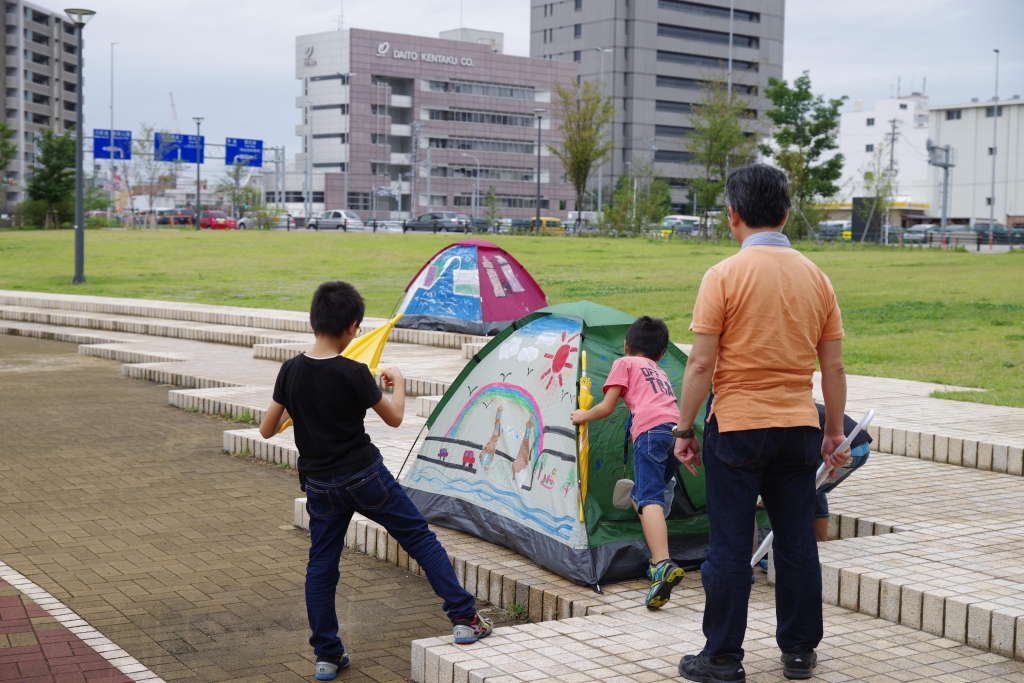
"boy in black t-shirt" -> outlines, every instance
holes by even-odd
[[[273,400],[259,429],[263,438],[271,438],[289,417],[294,421],[294,440],[299,451],[298,470],[306,493],[311,535],[311,543],[305,586],[307,612],[312,634],[310,641],[316,656],[316,679],[331,680],[351,662],[338,635],[335,596],[340,575],[339,562],[351,516],[355,511],[382,525],[420,566],[451,619],[456,644],[468,644],[487,636],[493,628],[490,620],[476,613],[474,597],[461,587],[446,553],[419,512],[382,462],[381,454],[366,433],[363,422],[367,409],[372,408],[389,427],[400,427],[404,416],[404,379],[396,367],[382,372],[385,385],[394,388],[391,401],[383,397],[366,365],[339,355],[357,334],[366,307],[355,287],[343,282],[322,283],[314,295],[309,319],[317,340],[312,349],[283,363],[274,390]]]

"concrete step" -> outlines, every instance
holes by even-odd
[[[421,417],[428,418],[437,406],[443,396],[419,396],[416,400],[416,414]]]

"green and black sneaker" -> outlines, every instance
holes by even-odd
[[[647,575],[653,583],[646,596],[645,603],[648,609],[655,610],[660,608],[668,602],[671,596],[672,589],[680,582],[684,575],[684,571],[669,558],[649,567]]]

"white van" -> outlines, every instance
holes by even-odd
[[[688,236],[698,236],[700,227],[700,217],[687,215],[668,215],[663,220],[660,227],[663,231],[673,230],[677,234]]]

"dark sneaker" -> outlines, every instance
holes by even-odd
[[[731,658],[709,659],[704,652],[697,655],[686,655],[680,661],[678,671],[680,676],[688,680],[704,683],[745,683],[745,672],[741,661]]]
[[[350,663],[350,658],[347,653],[343,653],[340,657],[335,658],[323,657],[318,657],[316,662],[315,671],[315,676],[317,680],[334,680],[337,676],[338,672],[349,667]]]
[[[488,618],[476,613],[472,619],[459,619],[453,622],[453,628],[454,642],[457,644],[470,644],[488,636],[493,631],[493,624]]]
[[[814,669],[816,665],[816,653],[812,650],[803,653],[791,654],[782,653],[781,660],[784,666],[783,676],[788,679],[793,679],[800,680],[812,678]]]
[[[646,607],[651,610],[659,609],[667,603],[671,596],[672,589],[680,582],[684,575],[684,571],[670,559],[660,562],[656,565],[649,567],[647,574],[652,583],[645,600]]]

